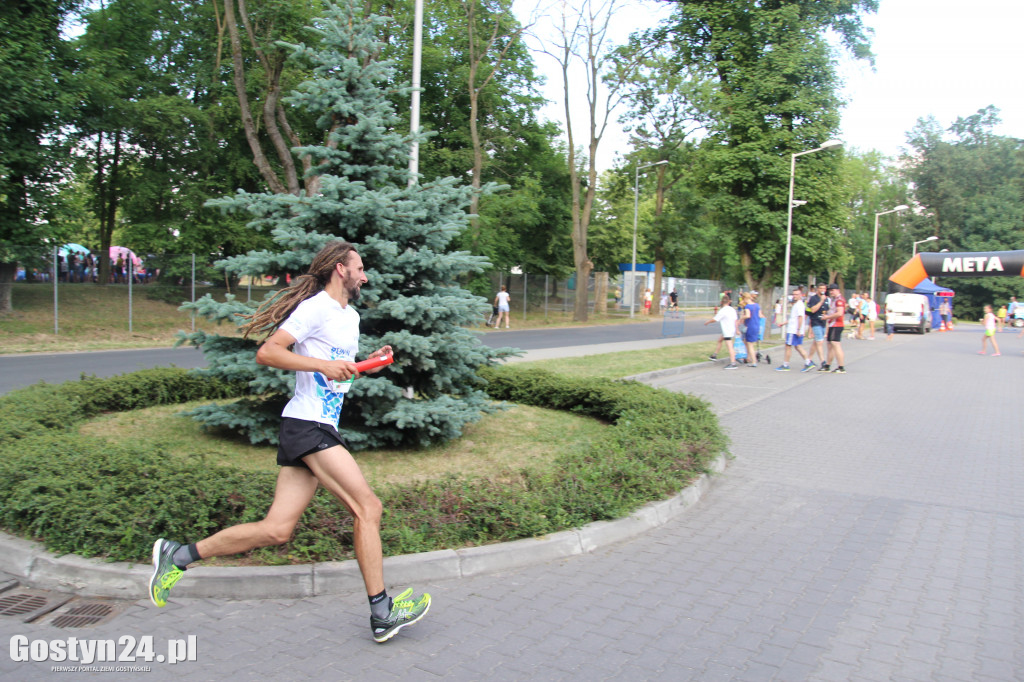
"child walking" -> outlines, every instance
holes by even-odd
[[[984,321],[984,335],[982,341],[982,347],[978,354],[986,355],[986,343],[990,340],[994,350],[993,356],[997,356],[1001,355],[996,339],[995,335],[997,324],[997,319],[992,309],[991,305],[987,305],[983,307],[985,312]]]

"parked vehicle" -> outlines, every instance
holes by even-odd
[[[929,304],[927,297],[921,294],[905,293],[889,293],[886,298],[886,320],[893,325],[894,331],[910,330],[923,335],[931,330]]]

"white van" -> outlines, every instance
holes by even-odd
[[[928,299],[925,295],[910,293],[889,293],[885,299],[886,317],[886,323],[892,324],[895,331],[903,329],[916,331],[919,335],[931,331],[931,318]]]

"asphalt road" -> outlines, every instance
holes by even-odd
[[[189,347],[129,350],[98,351],[79,353],[54,353],[7,355],[0,356],[0,394],[39,382],[59,383],[80,378],[81,374],[107,377],[153,367],[174,366],[188,369],[205,366],[205,358],[199,350]],[[491,331],[481,335],[482,342],[489,347],[513,347],[528,351],[532,350],[653,340],[662,339],[662,321],[564,328]],[[706,336],[711,328],[702,326],[703,317],[700,324],[686,323],[683,336]]]
[[[97,351],[80,353],[51,353],[10,355],[0,356],[0,394],[39,382],[56,383],[78,379],[82,374],[107,377],[153,367],[174,366],[188,369],[205,366],[205,359],[200,350],[189,347],[128,350]]]

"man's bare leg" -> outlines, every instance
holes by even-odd
[[[196,548],[202,558],[236,554],[260,547],[283,544],[289,540],[299,519],[313,497],[317,488],[317,479],[306,468],[284,466],[279,470],[274,500],[265,518],[261,521],[237,525],[222,530],[207,538],[196,543]]]
[[[382,504],[370,487],[354,459],[348,451],[339,445],[305,456],[304,461],[322,485],[336,497],[352,514],[354,522],[353,529],[355,554],[369,596],[384,591],[382,547],[380,537],[380,525],[382,513]]]

